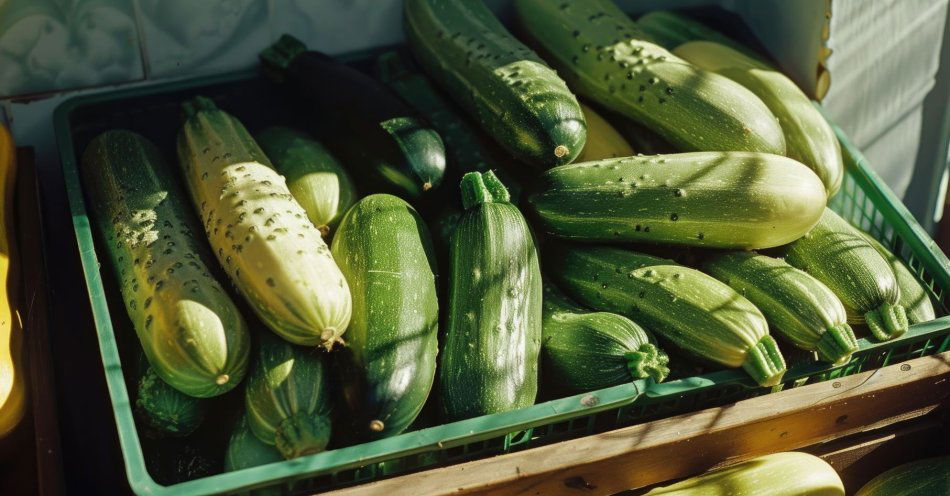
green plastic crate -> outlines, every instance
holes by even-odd
[[[860,339],[860,350],[850,363],[836,368],[808,362],[790,367],[782,385],[773,388],[758,387],[743,371],[724,370],[659,384],[645,380],[538,404],[518,411],[496,414],[406,433],[399,436],[286,461],[167,486],[158,485],[148,473],[139,433],[134,422],[122,359],[135,363],[128,350],[138,345],[107,267],[102,274],[94,235],[90,225],[77,166],[82,149],[98,132],[117,127],[129,128],[150,137],[172,160],[179,121],[178,105],[185,99],[200,93],[215,99],[220,107],[238,116],[252,131],[274,123],[301,125],[292,101],[269,82],[251,73],[195,79],[75,98],[63,103],[54,114],[55,128],[69,200],[129,484],[139,495],[197,495],[240,492],[267,486],[279,494],[321,490],[355,484],[426,468],[509,452],[753,397],[777,390],[840,377],[910,359],[945,351],[950,347],[950,316],[914,326],[903,337],[883,344]],[[950,288],[950,263],[837,127],[848,172],[841,190],[830,205],[851,222],[872,234],[904,259],[930,291],[940,314],[945,316]]]

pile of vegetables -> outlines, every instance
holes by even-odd
[[[229,471],[393,435],[428,422],[454,421],[531,406],[542,391],[584,392],[640,379],[663,381],[686,360],[713,367],[743,368],[760,386],[779,386],[787,367],[781,348],[797,347],[828,363],[846,363],[858,347],[854,329],[884,341],[902,335],[910,323],[935,317],[927,292],[895,255],[825,207],[843,180],[841,151],[832,131],[801,91],[763,58],[723,45],[724,37],[677,15],[654,18],[647,33],[608,0],[515,1],[524,42],[511,35],[480,1],[405,0],[405,28],[412,55],[397,51],[381,56],[370,76],[285,36],[261,53],[262,65],[298,103],[307,128],[272,127],[251,133],[240,120],[205,96],[183,101],[175,164],[145,137],[124,129],[107,131],[89,143],[81,163],[90,211],[144,354],[135,402],[141,420],[155,437],[192,435],[219,397],[242,396],[228,444],[216,448]]]

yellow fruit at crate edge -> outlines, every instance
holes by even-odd
[[[24,414],[26,403],[22,358],[22,329],[20,319],[15,307],[20,283],[17,265],[14,261],[15,249],[15,240],[12,220],[13,214],[13,197],[16,174],[16,165],[13,140],[6,128],[0,123],[0,192],[3,196],[0,200],[0,439],[5,437],[16,428]]]

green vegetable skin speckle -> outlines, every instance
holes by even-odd
[[[580,153],[586,140],[586,126],[581,109],[575,97],[554,71],[532,51],[512,36],[481,0],[406,0],[405,5],[405,27],[409,44],[423,68],[504,147],[515,157],[528,164],[546,167],[569,163]]]
[[[636,25],[610,0],[516,0],[515,7],[526,35],[541,49],[542,53],[575,92],[599,104],[640,122],[661,135],[682,151],[752,151],[785,154],[785,141],[778,122],[768,109],[753,93],[725,77],[698,69],[663,48],[648,41]]]

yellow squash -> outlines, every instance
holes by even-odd
[[[14,309],[18,295],[19,275],[15,261],[14,249],[15,245],[12,222],[13,214],[13,197],[16,174],[16,165],[13,140],[6,128],[0,123],[0,185],[3,197],[0,201],[0,439],[4,438],[16,428],[24,414],[26,403],[22,358],[22,329],[19,316]]]
[[[587,140],[582,151],[573,162],[586,162],[610,158],[625,157],[634,155],[634,150],[622,135],[608,122],[585,103],[579,103],[587,123]]]

